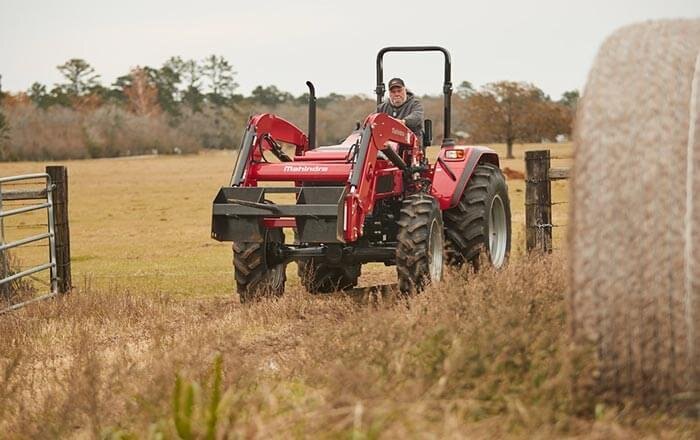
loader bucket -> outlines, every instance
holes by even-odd
[[[295,220],[299,242],[305,243],[333,243],[344,242],[343,217],[346,190],[345,186],[322,187],[222,187],[213,202],[212,228],[211,237],[219,241],[248,242],[263,242],[265,235],[264,219],[291,218]],[[266,199],[266,194],[297,193],[296,204],[288,205],[270,203]]]

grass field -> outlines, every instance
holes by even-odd
[[[227,182],[235,156],[229,152],[208,152],[195,156],[97,160],[69,162],[71,233],[75,292],[61,300],[44,302],[0,318],[0,438],[355,438],[550,438],[573,437],[612,438],[698,438],[698,420],[630,406],[610,406],[571,388],[571,376],[591,375],[589,354],[572,350],[567,331],[566,304],[567,276],[565,251],[540,260],[523,258],[523,180],[508,180],[513,212],[514,254],[509,266],[501,272],[449,273],[444,282],[406,300],[389,295],[307,295],[299,289],[293,265],[289,268],[290,281],[284,298],[242,306],[233,293],[230,246],[209,239],[211,201],[219,187]],[[363,271],[362,285],[393,283],[396,270],[379,266]],[[37,163],[0,163],[0,175],[42,171],[45,164]],[[555,166],[569,166],[572,153],[570,145],[550,145]],[[516,146],[516,157],[501,166],[523,170],[523,150],[542,146]],[[566,225],[568,205],[555,206],[554,223]],[[553,186],[554,201],[567,201],[566,181]],[[564,230],[555,230],[555,247],[563,246]],[[32,248],[27,262],[46,249]],[[7,230],[26,233],[30,220],[24,228]]]
[[[216,242],[210,238],[211,203],[219,187],[228,183],[235,158],[234,152],[213,151],[194,156],[156,156],[131,159],[108,159],[65,162],[69,173],[69,207],[74,284],[79,287],[86,284],[97,287],[114,286],[126,287],[143,292],[160,292],[193,296],[215,295],[228,296],[232,291],[231,253],[229,244]],[[513,223],[513,251],[516,256],[523,253],[524,243],[524,180],[509,180],[508,184],[511,200]],[[570,144],[516,146],[516,159],[504,160],[501,166],[524,171],[523,152],[527,149],[552,149],[553,166],[570,166],[572,153]],[[46,164],[40,163],[0,163],[0,176],[43,171]],[[372,285],[396,273],[393,269],[378,265],[363,272],[362,285]],[[8,219],[8,239],[26,235],[30,231],[13,229],[14,222],[36,220],[37,216]],[[17,254],[26,265],[39,261],[46,251],[36,249]],[[553,201],[566,201],[567,183],[559,181],[553,184]],[[554,223],[565,225],[569,205],[557,205],[554,214]],[[290,286],[299,285],[294,265],[289,265]],[[565,231],[558,228],[555,232],[555,245],[562,246]],[[503,158],[505,147],[497,144],[495,148]],[[436,146],[428,153],[433,157],[437,152]]]

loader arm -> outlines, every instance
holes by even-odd
[[[293,124],[270,113],[264,113],[251,118],[246,128],[230,184],[234,186],[251,186],[250,173],[246,173],[251,161],[258,162],[262,161],[262,151],[271,151],[272,145],[267,139],[294,145],[296,155],[302,155],[309,148],[308,139],[305,133]]]
[[[362,139],[360,145],[357,158],[352,170],[349,181],[349,190],[346,200],[346,239],[353,242],[362,235],[362,229],[366,216],[372,213],[376,196],[376,177],[378,156],[380,152],[386,152],[385,156],[390,156],[390,149],[405,162],[409,154],[400,155],[401,146],[406,147],[411,154],[411,163],[406,165],[414,165],[422,161],[422,152],[418,145],[418,140],[414,133],[398,120],[383,113],[375,113],[368,116],[363,123]],[[390,143],[396,144],[399,148],[395,149]]]

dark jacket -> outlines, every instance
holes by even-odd
[[[391,104],[389,99],[386,100],[377,107],[377,112],[385,113],[397,119],[405,119],[405,125],[415,133],[418,138],[419,144],[422,144],[424,114],[424,110],[422,105],[418,98],[416,98],[412,92],[408,91],[407,94],[407,99],[400,107],[395,107]]]

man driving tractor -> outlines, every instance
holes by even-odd
[[[377,106],[377,112],[385,113],[394,118],[398,119],[414,132],[420,141],[423,137],[424,110],[422,104],[412,92],[408,91],[403,80],[399,78],[393,78],[388,82],[389,94],[389,98]]]

